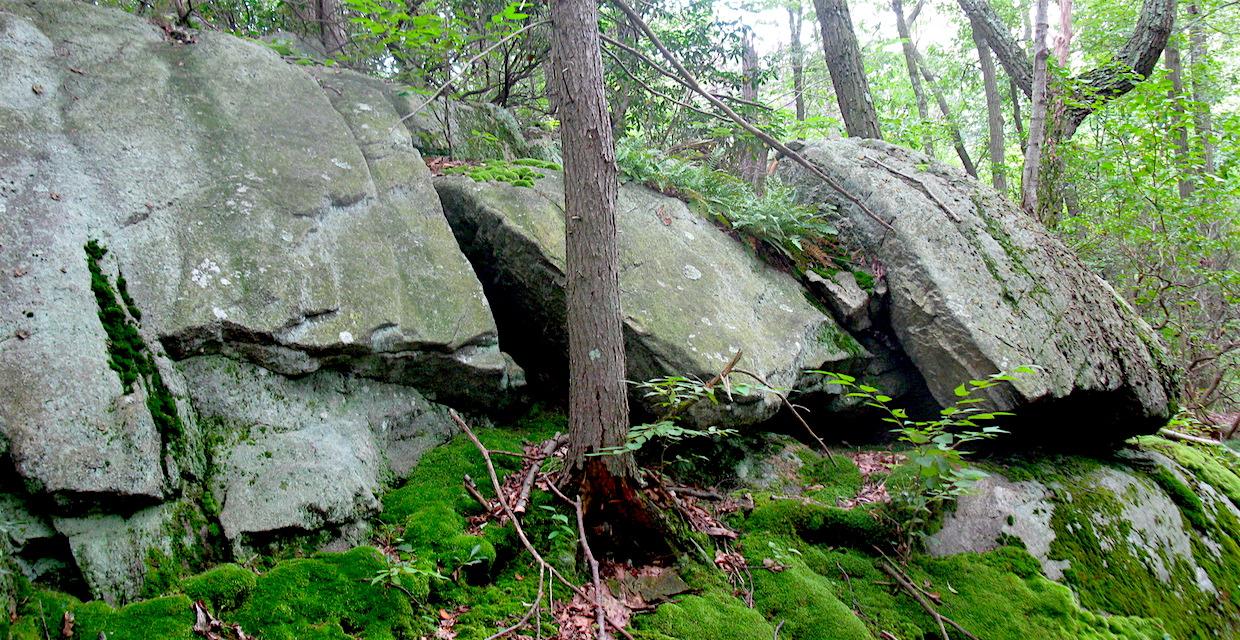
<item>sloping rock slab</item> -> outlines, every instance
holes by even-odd
[[[787,161],[781,168],[782,177],[798,185],[802,200],[837,208],[853,241],[884,264],[890,290],[891,326],[940,404],[949,405],[956,400],[952,390],[961,382],[1023,365],[1038,365],[1040,371],[994,389],[989,398],[995,408],[1020,410],[1036,404],[1038,408],[1025,413],[1041,417],[1029,426],[1047,437],[1059,427],[1073,430],[1074,439],[1114,439],[1156,430],[1167,418],[1175,377],[1163,344],[1133,310],[1058,241],[1001,195],[951,167],[931,162],[926,156],[877,141],[835,140],[809,143],[801,152],[894,228],[890,231],[817,178]]]
[[[809,303],[801,287],[791,277],[770,268],[746,252],[743,246],[691,211],[681,201],[629,183],[620,189],[617,211],[621,260],[621,295],[625,318],[629,379],[642,380],[668,375],[695,375],[705,380],[718,373],[737,350],[745,352],[740,366],[785,389],[798,385],[806,368],[846,369],[869,354],[831,319]],[[547,170],[531,189],[500,182],[476,182],[465,176],[443,176],[434,180],[449,220],[464,250],[478,267],[494,305],[508,305],[513,321],[505,330],[506,348],[515,349],[511,342],[530,341],[557,346],[530,354],[546,360],[548,352],[563,353],[566,340],[564,313],[565,234],[562,173]],[[778,397],[762,392],[722,405],[722,414],[706,412],[697,416],[701,421],[745,424],[769,418],[778,408]]]
[[[123,497],[140,507],[170,494],[160,461],[161,439],[140,393],[126,394],[112,370],[82,247],[93,238],[109,249],[105,267],[111,280],[125,275],[147,344],[178,358],[219,352],[281,373],[301,376],[328,366],[417,387],[431,394],[492,405],[521,378],[498,348],[495,324],[481,286],[445,221],[426,168],[382,87],[324,75],[325,90],[303,67],[288,64],[262,45],[215,32],[198,33],[196,44],[169,42],[156,25],[128,14],[68,0],[0,1],[0,247],[0,429],[21,475],[36,488],[56,496]]]

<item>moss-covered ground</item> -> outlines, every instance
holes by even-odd
[[[59,630],[65,610],[74,613],[77,637],[193,639],[191,602],[201,599],[214,614],[263,639],[430,638],[446,616],[459,640],[482,640],[521,616],[538,591],[538,568],[519,548],[510,528],[471,529],[469,518],[481,509],[462,489],[461,476],[473,476],[484,494],[491,495],[484,464],[469,440],[460,438],[427,453],[408,481],[384,496],[384,511],[373,531],[372,544],[341,553],[320,553],[250,565],[220,564],[200,574],[161,585],[152,598],[118,609],[22,584],[16,619],[0,621],[0,638],[40,639]],[[882,570],[893,534],[882,505],[840,509],[836,501],[854,496],[863,477],[846,455],[830,460],[802,450],[800,469],[794,472],[801,491],[750,492],[755,507],[728,520],[741,534],[728,548],[740,550],[751,569],[738,586],[712,564],[694,556],[681,558],[678,572],[693,590],[633,619],[633,635],[644,640],[740,640],[778,637],[788,640],[938,639],[937,623]],[[1149,573],[1145,566],[1129,566],[1111,550],[1103,550],[1083,522],[1068,522],[1093,508],[1114,508],[1104,490],[1069,489],[1078,510],[1057,510],[1055,555],[1072,556],[1067,586],[1046,579],[1038,561],[1017,545],[939,558],[914,553],[901,568],[936,603],[940,611],[985,640],[1226,638],[1225,610],[1240,611],[1236,538],[1240,527],[1233,512],[1172,474],[1151,470],[1150,482],[1166,492],[1184,515],[1185,524],[1212,540],[1221,551],[1194,549],[1225,600],[1213,603],[1196,591],[1197,607],[1180,596],[1182,575],[1162,587],[1139,578]],[[539,497],[524,520],[532,541],[569,577],[585,582],[576,565],[576,540],[553,516],[567,513]],[[565,428],[562,416],[536,411],[509,428],[478,430],[488,447],[513,451]],[[1233,468],[1206,453],[1158,440],[1141,445],[1163,451],[1227,491]],[[1098,463],[1074,459],[1057,465],[1061,484],[1097,468]],[[520,468],[520,458],[495,456],[501,474]],[[1042,473],[1032,466],[1012,465],[1011,475]],[[544,617],[544,638],[556,632],[550,617]]]

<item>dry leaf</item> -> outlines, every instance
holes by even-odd
[[[44,95],[45,91],[44,87],[40,84],[35,83],[31,88],[33,92],[37,95]]]
[[[57,201],[62,201],[62,195],[58,192],[52,191],[49,192],[49,196],[52,200]]]
[[[25,340],[29,338],[31,334],[28,330],[24,329],[17,329],[14,335],[17,339],[21,340]]]

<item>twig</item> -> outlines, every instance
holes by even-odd
[[[826,444],[816,433],[801,414],[797,407],[788,399],[787,395],[771,386],[766,380],[754,373],[740,369],[735,369],[735,373],[745,375],[755,380],[780,398],[784,405],[788,407],[791,412],[806,431],[810,435],[816,440],[822,450],[834,464],[834,456]]]
[[[496,640],[526,625],[538,609],[543,594],[544,576],[545,571],[540,565],[539,572],[539,579],[537,595],[532,604],[521,619],[513,625],[498,632],[486,638],[486,640]],[[538,622],[541,628],[541,621]]]
[[[774,630],[773,636],[773,640],[779,640],[779,635],[782,628],[786,622],[786,620],[781,620],[777,625]]]
[[[757,127],[731,109],[727,104],[704,89],[695,78],[663,43],[646,22],[623,0],[610,0],[614,5],[628,17],[631,23],[644,33],[678,74],[676,81],[703,97],[735,123],[770,147],[790,158],[855,205],[875,221],[889,230],[895,230],[891,223],[881,218],[859,198],[846,190],[819,167]]]
[[[727,389],[726,381],[729,375],[734,371],[737,364],[742,357],[744,351],[738,350],[719,372],[702,386],[709,392],[722,381]],[[703,396],[699,395],[677,405],[662,416],[661,420],[669,420],[681,414],[699,402]]]
[[[490,503],[480,492],[475,482],[469,474],[465,474],[463,478],[463,484],[466,492],[488,512],[493,508]]]
[[[910,182],[916,186],[941,208],[953,222],[961,223],[962,219],[935,194],[923,180],[918,177],[891,166],[878,159],[866,156],[865,159]]]
[[[702,499],[716,501],[721,501],[727,498],[716,491],[698,489],[691,487],[670,485],[666,487],[669,491],[679,494]]]
[[[470,59],[460,67],[462,71],[469,68],[480,59],[492,51],[525,32],[535,27],[547,24],[547,20],[532,22],[494,43]],[[413,116],[433,101],[452,84],[455,74],[450,73],[448,79],[421,103],[407,114],[403,116],[393,125],[392,130]]]
[[[514,513],[521,514],[525,513],[533,486],[542,461],[553,453],[566,442],[567,438],[558,433],[551,438],[544,442],[537,455],[532,458],[529,463],[529,468],[523,480],[513,509]]]
[[[513,525],[521,543],[540,565],[546,568],[552,576],[559,580],[585,601],[590,601],[590,597],[579,587],[568,580],[553,566],[544,559],[529,540],[522,526],[504,497],[501,485],[488,449],[481,442],[466,423],[455,410],[449,409],[449,415],[473,443],[483,457],[491,481],[501,507]],[[610,624],[628,640],[634,640],[631,634],[608,616],[605,620]]]
[[[698,108],[692,105],[667,95],[653,88],[647,83],[643,82],[634,75],[615,53],[603,47],[602,52],[610,57],[631,80],[649,93],[655,96],[696,112],[705,116],[726,122],[730,122],[727,118]],[[600,34],[602,38],[610,44],[615,42],[605,35]]]
[[[599,572],[599,565],[588,545],[580,496],[573,501],[578,526],[580,543],[585,557],[590,567],[592,580],[594,588],[594,603],[596,614],[599,640],[607,640],[606,627],[604,622],[605,612],[602,602],[601,582]]]
[[[950,618],[938,612],[930,602],[922,595],[921,590],[912,583],[910,579],[905,576],[889,562],[884,562],[879,565],[881,569],[891,577],[925,609],[937,621],[943,640],[949,640],[944,624],[949,624],[971,640],[979,640],[977,637]]]

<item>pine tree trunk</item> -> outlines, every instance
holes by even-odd
[[[804,94],[804,85],[803,50],[801,40],[802,16],[802,8],[799,0],[787,8],[789,18],[790,36],[790,52],[796,117],[797,121],[804,121],[806,116]]]
[[[821,33],[826,61],[847,133],[852,137],[881,139],[877,115],[869,90],[859,46],[853,28],[846,0],[814,0]]]
[[[1035,30],[1035,55],[1033,67],[1032,94],[1029,135],[1022,176],[1022,207],[1032,215],[1036,215],[1043,142],[1047,132],[1048,88],[1048,69],[1049,51],[1046,43],[1048,27],[1047,18],[1048,0],[1037,0],[1037,14]]]
[[[925,152],[932,157],[936,156],[934,145],[934,137],[930,129],[930,121],[928,105],[917,68],[917,54],[912,41],[909,27],[904,15],[902,0],[892,0],[891,6],[895,14],[897,31],[901,41],[906,66],[916,101],[920,122],[924,130],[923,139],[923,147]]]
[[[1209,97],[1207,73],[1204,66],[1207,55],[1207,33],[1201,23],[1201,16],[1199,6],[1192,3],[1187,10],[1189,17],[1190,62],[1192,74],[1192,94],[1194,105],[1194,129],[1202,147],[1202,173],[1211,174],[1216,173],[1216,149],[1212,129],[1212,116]]]
[[[989,46],[982,31],[973,24],[972,35],[978,52],[980,65],[982,72],[985,97],[987,106],[989,135],[988,146],[992,183],[995,189],[1002,193],[1006,193],[1007,187],[1005,160],[1005,137],[1001,99],[998,87],[995,67]]]
[[[594,492],[610,493],[611,486],[636,476],[636,467],[631,455],[587,456],[602,449],[624,444],[629,426],[619,282],[619,259],[615,207],[618,186],[613,137],[604,90],[597,7],[592,0],[554,0],[552,4],[554,77],[558,80],[559,112],[565,183],[566,247],[566,297],[569,346],[569,436],[567,466],[575,472],[582,472],[588,487],[582,494]]]
[[[316,19],[319,23],[321,41],[325,52],[329,57],[341,55],[349,40],[343,12],[339,0],[315,0]]]

